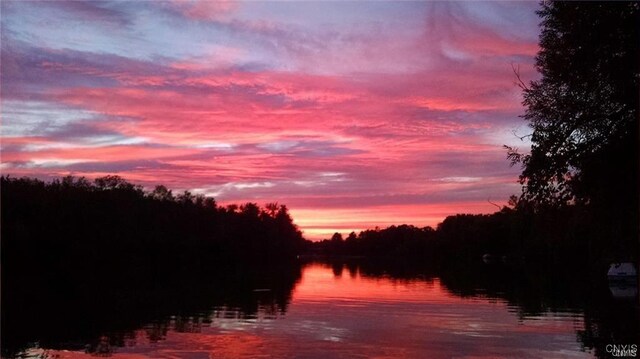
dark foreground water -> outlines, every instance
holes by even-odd
[[[211,280],[211,285],[185,280],[180,289],[159,288],[143,291],[92,291],[84,296],[50,292],[41,294],[42,303],[55,303],[45,310],[14,308],[3,328],[3,344],[14,348],[3,348],[4,357],[77,358],[109,356],[127,358],[567,358],[613,357],[610,345],[638,344],[638,310],[637,287],[631,284],[614,284],[562,273],[528,272],[504,265],[482,266],[437,271],[392,264],[313,262],[288,266],[274,271],[234,269]]]

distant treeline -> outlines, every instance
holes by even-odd
[[[628,216],[616,219],[595,215],[593,209],[583,206],[548,207],[532,206],[519,201],[513,196],[509,205],[492,214],[459,214],[447,217],[436,228],[428,227],[421,228],[410,225],[393,226],[383,229],[375,228],[358,233],[352,232],[344,239],[341,233],[336,233],[329,239],[314,243],[307,243],[306,253],[321,255],[336,255],[378,257],[391,257],[416,260],[425,260],[434,263],[480,261],[483,257],[490,261],[534,262],[559,264],[573,262],[583,262],[601,266],[613,261],[637,261],[638,246],[637,221]]]

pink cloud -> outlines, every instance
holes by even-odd
[[[55,148],[51,149],[37,151],[6,153],[3,154],[3,161],[11,162],[18,161],[36,161],[45,159],[49,160],[69,160],[71,159],[79,161],[105,161],[103,162],[129,160],[134,159],[138,160],[143,159],[155,159],[197,153],[198,151],[194,149],[174,148],[170,149],[131,145],[131,146],[122,145],[118,146],[94,147],[83,147],[79,145],[73,148],[59,149]]]

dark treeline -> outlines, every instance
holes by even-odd
[[[64,270],[68,263],[74,263],[74,271],[81,265],[93,268],[108,264],[116,264],[129,268],[136,267],[136,272],[146,278],[146,271],[168,261],[184,266],[199,265],[206,262],[220,261],[226,258],[247,258],[254,260],[290,258],[298,252],[303,241],[302,234],[293,223],[286,206],[273,203],[262,208],[254,203],[218,207],[214,199],[186,191],[176,196],[163,186],[157,186],[153,191],[147,192],[117,176],[106,176],[91,182],[83,178],[68,177],[48,183],[35,179],[1,177],[2,213],[3,264],[9,268],[18,267],[24,258],[29,258],[43,267]]]
[[[306,254],[329,256],[359,256],[382,257],[426,260],[432,258],[436,251],[435,233],[432,227],[420,228],[409,225],[394,226],[384,229],[379,228],[362,231],[358,234],[351,232],[346,239],[339,233],[335,233],[331,239],[327,239],[317,242],[307,242],[306,249]]]
[[[365,230],[357,234],[352,232],[345,238],[338,232],[329,239],[307,245],[307,253],[326,256],[339,255],[396,258],[434,262],[477,262],[483,260],[497,260],[542,265],[550,264],[567,266],[579,264],[602,274],[605,267],[612,261],[637,261],[638,245],[637,238],[629,233],[625,236],[611,236],[608,222],[593,217],[588,209],[576,206],[535,210],[517,203],[513,198],[513,207],[506,207],[492,214],[460,214],[448,217],[434,229],[430,227],[419,228],[411,225],[392,226],[384,229]]]

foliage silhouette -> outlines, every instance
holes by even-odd
[[[537,202],[555,202],[559,203],[613,200],[620,193],[609,189],[613,178],[618,184],[628,176],[615,177],[623,172],[616,169],[621,168],[637,177],[638,112],[639,108],[638,89],[640,78],[638,22],[640,18],[640,5],[636,2],[572,2],[551,1],[543,3],[538,13],[541,19],[540,51],[536,59],[536,67],[543,77],[527,86],[522,84],[526,112],[523,117],[532,129],[531,138],[532,146],[530,154],[519,156],[512,151],[509,158],[522,163],[523,171],[520,178],[524,186],[523,197]],[[623,182],[625,190],[632,191],[638,186],[636,182]]]
[[[521,81],[526,109],[524,117],[531,129],[531,152],[527,154],[519,153],[516,149],[506,146],[512,164],[520,164],[523,170],[520,179],[523,188],[520,203],[539,211],[546,211],[549,207],[568,206],[585,217],[583,224],[590,231],[615,242],[615,249],[606,255],[619,257],[633,251],[637,252],[639,189],[638,183],[639,149],[638,141],[640,104],[638,94],[640,82],[640,34],[637,27],[640,22],[640,4],[636,2],[592,2],[544,1],[538,13],[541,19],[540,51],[536,59],[536,66],[541,75],[540,79],[527,85]]]

